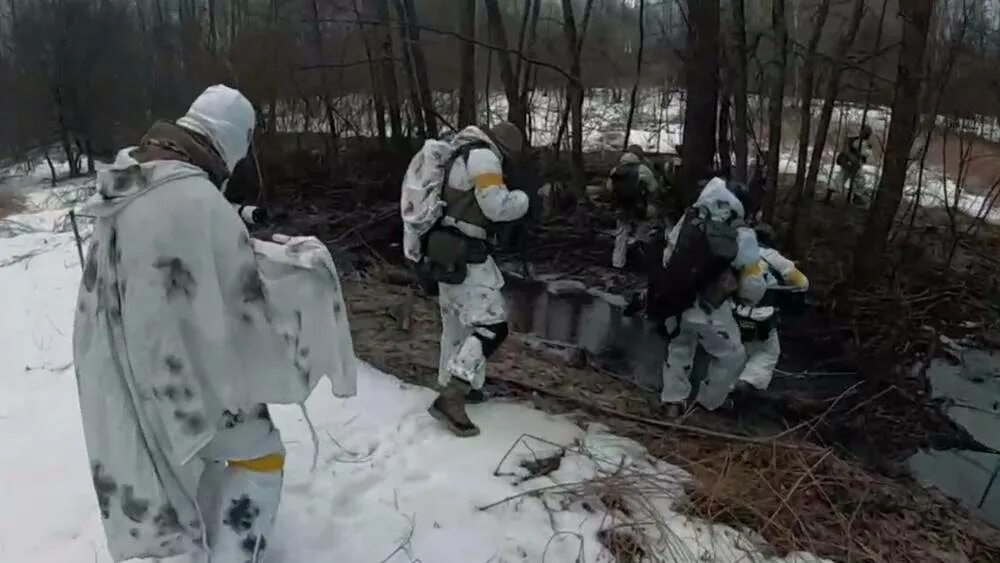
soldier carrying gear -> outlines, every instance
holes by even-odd
[[[429,413],[446,424],[457,436],[476,436],[480,431],[468,417],[465,407],[470,391],[480,391],[485,381],[486,361],[507,337],[508,329],[504,300],[501,291],[504,279],[492,256],[491,235],[496,224],[520,220],[529,210],[529,197],[525,192],[507,189],[503,169],[504,160],[516,158],[522,150],[523,134],[513,125],[503,121],[486,132],[474,126],[466,127],[445,145],[445,141],[428,141],[411,163],[403,185],[404,250],[410,259],[426,264],[437,283],[442,321],[442,333],[438,381],[442,390],[429,409]]]
[[[662,404],[677,413],[689,398],[694,398],[708,410],[720,407],[738,378],[746,358],[738,327],[733,317],[733,302],[755,304],[764,294],[764,278],[759,264],[760,256],[754,231],[744,225],[745,209],[754,207],[746,189],[716,177],[705,186],[696,202],[685,214],[681,221],[670,233],[664,255],[663,289],[657,291],[660,299],[650,299],[647,305],[651,318],[679,318],[676,332],[671,339],[663,372]],[[706,377],[695,390],[691,380],[696,355],[700,348],[708,357]]]
[[[637,145],[631,145],[626,152],[621,155],[618,165],[613,169],[608,180],[608,189],[611,193],[617,221],[612,259],[613,267],[620,269],[626,265],[629,242],[633,237],[647,243],[652,230],[666,229],[662,192],[663,188],[653,168],[646,158],[641,147]]]
[[[847,184],[850,183],[854,202],[865,206],[870,198],[862,168],[872,156],[872,149],[870,139],[872,131],[869,125],[863,125],[857,136],[848,137],[844,150],[837,155],[836,162],[840,169],[833,188],[827,190],[826,201],[830,201],[835,191],[847,196]]]
[[[272,527],[280,499],[285,452],[279,431],[272,422],[266,404],[302,404],[321,378],[330,378],[334,392],[345,397],[356,392],[356,365],[346,309],[334,262],[322,242],[310,237],[275,237],[274,243],[252,239],[233,206],[221,192],[236,166],[247,154],[256,120],[253,106],[240,92],[218,84],[205,90],[179,120],[156,122],[136,147],[121,149],[114,162],[97,173],[97,194],[84,208],[96,221],[76,307],[73,346],[84,435],[108,549],[114,561],[187,555],[199,561],[205,555],[214,563],[258,563],[265,558],[274,542]],[[245,517],[232,518],[235,505]]]
[[[747,360],[738,380],[762,391],[768,388],[781,353],[778,331],[779,317],[782,312],[795,312],[788,309],[800,308],[809,285],[808,279],[794,264],[773,247],[773,228],[765,224],[760,224],[755,229],[760,247],[760,262],[767,288],[764,298],[756,305],[734,304],[734,316],[740,328],[742,339],[747,355]]]

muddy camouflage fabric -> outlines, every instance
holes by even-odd
[[[221,188],[230,175],[223,159],[205,138],[174,123],[160,121],[155,123],[143,137],[138,147],[132,151],[131,156],[140,163],[158,160],[177,160],[195,165],[205,171],[214,185]]]

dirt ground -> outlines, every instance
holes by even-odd
[[[764,407],[780,408],[784,426],[763,425],[739,413],[724,417],[695,410],[681,420],[663,421],[649,405],[649,394],[594,364],[585,354],[541,345],[529,335],[513,335],[489,364],[489,389],[496,398],[512,397],[533,402],[537,407],[550,412],[570,413],[583,421],[597,421],[642,443],[655,455],[688,469],[695,477],[687,510],[694,515],[756,531],[780,553],[805,550],[837,560],[886,561],[981,561],[996,561],[1000,556],[1000,533],[971,517],[958,504],[902,478],[900,468],[870,467],[844,447],[822,437],[836,427],[823,419],[843,416],[836,406],[841,400],[854,405],[852,415],[866,406],[857,397],[845,396],[815,403],[792,404],[775,400]],[[436,304],[412,287],[398,284],[405,276],[391,269],[365,273],[360,280],[345,283],[357,353],[361,358],[412,383],[433,387],[436,378],[439,326]]]
[[[19,199],[14,195],[5,191],[0,186],[0,219],[17,212],[21,209],[21,205]]]

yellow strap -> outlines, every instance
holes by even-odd
[[[270,454],[258,458],[246,460],[229,460],[227,463],[228,467],[243,469],[249,471],[261,473],[272,473],[282,471],[284,464],[284,454]]]
[[[502,174],[496,173],[486,173],[474,177],[474,183],[477,190],[483,190],[496,187],[503,185],[503,179]]]
[[[795,287],[803,288],[808,286],[808,280],[804,274],[795,267],[786,277],[786,281],[791,285]]]
[[[749,277],[760,276],[763,272],[762,268],[759,261],[748,265],[743,268],[741,272],[741,280]]]

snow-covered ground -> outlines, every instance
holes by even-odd
[[[597,425],[582,425],[567,417],[549,415],[523,404],[500,401],[473,407],[470,414],[485,432],[475,439],[455,439],[424,411],[433,394],[364,365],[359,375],[359,396],[346,400],[336,399],[324,386],[306,403],[319,433],[318,467],[310,473],[313,445],[300,411],[284,406],[273,411],[290,455],[282,502],[273,539],[270,561],[303,563],[325,561],[392,563],[462,563],[482,561],[575,562],[614,561],[598,540],[598,531],[614,529],[643,535],[653,561],[770,561],[756,550],[749,536],[724,527],[688,519],[672,510],[687,477],[681,470],[651,457],[639,444],[613,435]],[[0,437],[0,562],[103,563],[109,561],[85,453],[72,360],[72,322],[80,270],[74,238],[62,218],[79,185],[29,193],[27,211],[0,223],[0,283],[0,344]],[[563,451],[558,469],[533,479],[520,464]],[[600,492],[613,484],[631,506],[632,518],[602,504]],[[802,554],[788,560],[815,560]],[[12,230],[11,223],[29,227]]]

